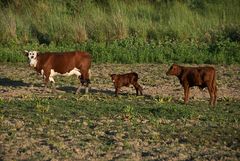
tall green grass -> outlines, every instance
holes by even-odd
[[[238,56],[239,52],[240,32],[240,1],[236,0],[225,0],[221,1],[207,0],[190,0],[180,1],[174,0],[168,1],[156,0],[124,1],[111,0],[101,1],[94,0],[86,1],[79,1],[75,0],[67,1],[55,0],[49,1],[45,0],[33,1],[2,1],[0,3],[1,8],[0,13],[0,61],[25,61],[19,54],[25,49],[33,49],[42,51],[53,50],[61,50],[61,51],[78,49],[90,51],[93,55],[96,62],[102,63],[106,62],[133,63],[153,62],[157,63],[171,61],[195,63],[240,63]],[[40,33],[47,34],[51,40],[51,46],[38,45],[38,37],[32,32],[33,26]]]
[[[147,43],[143,40],[139,39],[130,38],[128,39],[111,41],[110,43],[89,41],[77,44],[64,44],[56,46],[55,44],[51,44],[48,46],[42,45],[38,45],[38,43],[34,43],[27,45],[22,46],[16,45],[12,48],[6,47],[1,46],[0,59],[1,62],[25,62],[27,59],[22,52],[25,50],[36,50],[44,52],[45,51],[73,51],[78,50],[87,51],[91,54],[93,58],[93,62],[98,63],[172,63],[176,62],[183,63],[188,63],[201,64],[205,63],[212,64],[240,64],[240,59],[239,55],[240,47],[238,43],[231,42],[228,40],[221,42],[217,42],[211,49],[207,43],[196,44],[196,42],[185,42],[175,41],[173,42],[169,40],[162,43],[157,43],[153,42]]]

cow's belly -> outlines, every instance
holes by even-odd
[[[70,71],[65,73],[61,73],[57,72],[53,69],[51,69],[49,77],[49,79],[51,82],[55,82],[53,78],[53,77],[58,75],[65,76],[77,75],[79,77],[81,74],[79,70],[80,69],[75,68],[74,69]],[[44,71],[45,70],[41,70],[41,74],[42,74],[45,79],[46,77]]]
[[[50,77],[51,76],[53,77],[57,75],[68,76],[75,75],[80,76],[81,74],[79,70],[80,69],[75,68],[74,69],[68,72],[64,73],[60,73],[56,71],[53,69],[51,69]]]
[[[75,68],[74,69],[68,72],[64,73],[60,73],[56,71],[53,69],[51,69],[50,77],[53,77],[57,75],[65,76],[69,76],[74,75],[80,76],[81,74],[79,70],[80,69]]]

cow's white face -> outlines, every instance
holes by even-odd
[[[36,51],[25,51],[28,57],[30,66],[32,67],[36,67],[37,63],[37,58],[38,52]]]

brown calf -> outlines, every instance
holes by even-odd
[[[136,91],[136,95],[140,94],[139,93],[139,91],[142,96],[142,87],[138,84],[137,80],[138,82],[138,74],[134,72],[131,73],[121,74],[110,74],[111,79],[114,84],[115,90],[115,95],[117,96],[121,87],[124,86],[129,87],[130,83],[131,84],[135,87]]]
[[[53,83],[53,86],[55,82],[53,78],[54,76],[59,75],[68,76],[73,75],[77,75],[81,83],[81,84],[85,86],[85,92],[88,93],[88,86],[90,82],[89,75],[91,64],[91,57],[89,53],[85,52],[77,52],[79,51],[70,52],[54,53],[52,52],[40,53],[36,51],[25,51],[26,56],[29,58],[29,62],[30,66],[34,67],[35,70],[43,76],[45,84],[45,90],[49,81]],[[76,92],[77,94],[80,90],[80,84]],[[54,92],[55,90],[55,85],[54,87]]]
[[[210,105],[212,105],[212,106],[216,104],[216,95],[217,91],[216,82],[216,72],[214,67],[207,67],[209,66],[203,67],[186,67],[175,64],[173,64],[166,73],[168,75],[172,75],[177,76],[180,82],[184,89],[184,103],[187,103],[189,99],[189,88],[194,86],[198,86],[201,89],[207,87],[209,92],[210,98]]]

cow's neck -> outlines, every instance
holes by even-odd
[[[40,64],[41,64],[40,61],[40,57],[38,57],[36,66],[34,67],[37,72],[41,73],[42,67]]]

